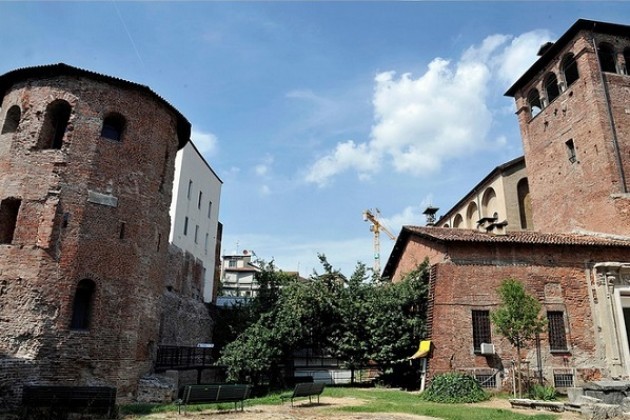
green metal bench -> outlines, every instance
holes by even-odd
[[[109,418],[116,418],[117,414],[116,405],[116,388],[108,387],[71,386],[28,385],[23,387],[22,394],[22,404],[25,409],[25,417],[29,418],[38,409],[45,409],[54,411],[58,413],[81,413],[100,414],[105,415]]]
[[[251,391],[251,385],[235,384],[211,384],[209,385],[185,385],[183,391],[182,398],[177,400],[178,408],[178,413],[181,413],[181,406],[184,405],[184,412],[186,405],[191,404],[216,403],[233,402],[235,406],[235,411],[238,407],[238,402],[242,412],[244,409],[244,400],[249,398]]]
[[[293,407],[293,403],[296,398],[302,398],[309,397],[309,403],[312,403],[312,397],[317,396],[317,404],[319,404],[319,397],[322,393],[324,388],[324,383],[297,383],[294,388],[293,392],[289,394],[285,394],[280,396],[281,400],[291,399],[291,404]]]

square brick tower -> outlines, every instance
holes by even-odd
[[[0,76],[0,354],[0,394],[6,399],[18,399],[22,384],[101,385],[117,387],[119,400],[126,401],[136,393],[139,377],[151,371],[159,338],[160,304],[164,286],[170,224],[169,213],[176,151],[187,143],[190,135],[190,123],[172,106],[145,86],[62,64],[17,69]]]
[[[597,232],[629,236],[630,232],[630,73],[630,26],[585,20],[579,20],[555,42],[544,45],[539,52],[540,57],[532,66],[505,94],[515,98],[529,179],[534,229],[543,232]]]

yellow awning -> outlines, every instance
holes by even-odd
[[[424,340],[420,342],[419,348],[415,354],[408,358],[411,359],[415,359],[427,357],[430,351],[431,347],[431,341],[429,340]]]

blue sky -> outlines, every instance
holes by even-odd
[[[361,216],[365,209],[380,208],[384,222],[396,235],[403,224],[424,225],[423,209],[430,203],[445,212],[494,167],[523,154],[513,101],[502,95],[535,59],[538,48],[544,41],[555,40],[579,18],[630,24],[630,3],[624,2],[219,2],[1,2],[0,73],[20,67],[61,62],[147,85],[181,111],[193,123],[193,139],[224,183],[219,218],[224,225],[223,252],[248,249],[285,270],[298,270],[306,276],[319,269],[317,253],[325,253],[332,264],[350,275],[357,261],[373,264],[372,234]],[[383,266],[394,243],[381,234]]]

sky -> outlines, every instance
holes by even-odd
[[[222,255],[249,250],[286,271],[298,271],[305,277],[322,270],[317,254],[324,254],[333,266],[349,276],[359,261],[371,268],[374,261],[373,234],[361,214],[367,209],[380,210],[382,223],[396,236],[403,225],[425,225],[424,210],[428,205],[439,207],[438,216],[444,213],[495,167],[523,154],[513,99],[503,94],[536,59],[536,52],[544,42],[557,40],[579,17],[630,25],[630,2],[582,1],[489,2],[371,1],[290,1],[272,2],[170,1],[36,2],[0,2],[1,27],[0,32],[0,74],[21,67],[63,62],[67,64],[146,85],[176,107],[193,125],[192,140],[223,182],[219,218],[223,225]],[[381,233],[381,266],[385,265],[394,242]]]

